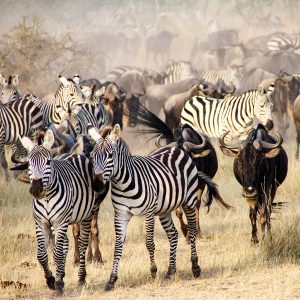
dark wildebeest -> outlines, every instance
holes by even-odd
[[[212,179],[216,174],[218,167],[216,152],[209,138],[204,134],[197,132],[187,124],[173,131],[169,126],[150,111],[142,105],[139,106],[137,117],[137,124],[147,127],[136,131],[141,134],[150,133],[157,137],[156,146],[159,147],[161,138],[165,139],[170,146],[175,146],[188,153],[188,154],[193,160],[197,167],[198,171],[203,173]],[[198,236],[201,237],[201,233],[199,221],[199,211],[201,203],[201,198],[205,187],[205,183],[199,188],[197,197],[198,199],[196,207],[196,219]],[[183,219],[183,213],[180,206],[176,211],[176,215],[180,221],[182,231],[185,237],[189,240],[187,226]],[[219,204],[227,208],[231,207],[227,204],[221,198],[217,200]],[[211,203],[204,201],[204,206],[210,206]]]
[[[286,152],[281,146],[283,139],[278,133],[274,132],[274,137],[269,134],[263,125],[258,124],[257,128],[252,130],[245,141],[230,145],[226,145],[224,141],[225,137],[228,132],[223,134],[220,139],[220,146],[223,153],[228,156],[235,157],[233,168],[236,179],[240,183],[243,188],[243,195],[250,206],[250,218],[252,226],[252,243],[258,243],[256,222],[258,213],[258,219],[261,225],[262,240],[264,240],[266,228],[271,237],[271,214],[272,206],[277,205],[273,202],[277,188],[283,182],[286,177],[288,168],[288,158]],[[278,205],[283,204],[279,202]]]
[[[146,63],[148,60],[150,52],[151,53],[153,53],[153,58],[155,63],[158,65],[157,56],[159,55],[161,59],[161,63],[162,63],[168,60],[170,56],[170,49],[171,43],[173,39],[174,38],[178,36],[178,33],[171,32],[166,30],[163,30],[158,33],[154,34],[150,36],[145,40],[146,58]]]

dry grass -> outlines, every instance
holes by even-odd
[[[110,275],[114,248],[113,211],[109,196],[101,207],[99,220],[100,226],[101,248],[105,263],[101,265],[88,265],[87,286],[82,289],[77,287],[77,268],[72,265],[73,242],[70,234],[70,248],[67,260],[65,283],[65,299],[147,299],[151,298],[166,299],[295,299],[300,297],[300,207],[298,197],[300,190],[298,177],[300,165],[293,157],[294,144],[291,144],[289,171],[288,176],[283,185],[279,188],[276,200],[289,202],[280,212],[273,215],[273,239],[263,245],[255,247],[250,245],[250,224],[247,205],[241,196],[241,189],[232,174],[232,160],[224,157],[219,151],[220,169],[215,179],[225,200],[235,207],[228,212],[214,204],[209,214],[203,210],[201,214],[201,224],[204,236],[197,244],[202,274],[200,279],[194,279],[191,272],[190,255],[190,248],[180,233],[177,258],[178,270],[176,277],[168,282],[162,279],[167,269],[169,248],[167,238],[157,218],[155,237],[156,249],[156,260],[158,268],[158,278],[151,282],[149,275],[150,264],[144,242],[145,238],[143,219],[133,218],[129,225],[127,238],[120,265],[119,278],[114,291],[105,294],[103,288]],[[42,270],[36,259],[36,245],[30,198],[28,194],[28,186],[14,181],[8,184],[1,180],[0,213],[0,281],[0,299],[22,298],[29,299],[52,299],[52,291],[47,289]],[[138,145],[143,145],[142,140],[137,139],[133,153],[142,152]],[[175,216],[175,225],[179,230],[179,224]],[[54,270],[51,253],[51,265]]]

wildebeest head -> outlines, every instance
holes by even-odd
[[[274,137],[268,134],[263,125],[259,124],[256,129],[252,130],[245,141],[230,145],[225,144],[224,140],[228,132],[223,134],[220,139],[220,146],[223,153],[228,156],[235,157],[234,168],[235,177],[243,187],[243,196],[247,199],[253,199],[257,200],[257,194],[260,187],[262,175],[261,172],[266,171],[263,164],[265,159],[269,159],[273,158],[279,154],[281,150],[282,138],[278,133],[274,132]]]

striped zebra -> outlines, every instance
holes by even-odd
[[[104,290],[112,290],[118,275],[118,267],[126,234],[127,226],[129,221],[133,215],[140,215],[145,217],[146,233],[146,246],[150,256],[151,267],[150,269],[152,278],[156,277],[157,269],[154,258],[154,216],[158,215],[161,223],[167,235],[170,245],[169,266],[165,278],[170,278],[176,271],[176,251],[178,239],[178,233],[172,221],[171,212],[181,205],[186,215],[191,241],[191,253],[192,269],[194,277],[199,277],[201,272],[198,262],[195,239],[197,230],[196,229],[195,207],[197,202],[197,192],[199,185],[204,181],[208,184],[209,198],[219,196],[217,188],[207,176],[202,173],[198,173],[196,166],[190,157],[181,150],[175,147],[165,147],[155,151],[146,156],[131,156],[127,146],[120,137],[120,127],[117,123],[109,135],[102,137],[95,128],[89,126],[89,134],[96,143],[91,155],[94,162],[94,170],[96,178],[105,184],[110,180],[111,184],[112,201],[115,213],[115,246],[113,266],[111,276]]]
[[[90,124],[95,127],[101,130],[107,125],[108,125],[110,120],[109,116],[106,112],[101,104],[95,106],[87,103],[77,107],[69,112],[61,122],[61,125],[67,127],[67,131],[75,140],[78,135],[88,135],[87,129],[87,125]]]
[[[18,136],[28,136],[34,139],[35,132],[41,128],[42,124],[42,114],[38,107],[31,101],[29,96],[25,94],[20,101],[15,101],[5,104],[0,103],[0,163],[5,175],[7,181],[9,179],[7,162],[5,155],[5,145],[10,145],[10,144],[14,146],[13,151],[14,152],[13,156],[20,156],[21,153],[24,154],[22,150],[20,150],[21,145],[19,143]],[[18,154],[14,153],[19,150]]]
[[[230,96],[223,99],[217,99],[208,97],[196,96],[190,99],[185,105],[181,114],[181,124],[188,124],[195,129],[205,133],[210,137],[215,137],[219,138],[224,132],[229,131],[228,140],[231,138],[238,137],[247,133],[251,128],[254,117],[257,117],[264,126],[271,127],[273,126],[272,118],[271,114],[273,105],[270,100],[270,95],[274,89],[274,84],[271,84],[267,92],[260,86],[258,90],[245,92],[240,96]]]
[[[18,75],[10,75],[7,80],[1,73],[0,75],[0,85],[2,85],[1,98],[1,102],[2,104],[6,104],[13,101],[18,100],[21,98],[17,88],[18,84]]]
[[[79,284],[84,284],[86,276],[85,257],[90,232],[92,215],[95,205],[95,193],[93,189],[93,167],[89,159],[81,155],[67,154],[53,158],[50,150],[54,140],[53,132],[49,130],[42,146],[34,144],[29,138],[25,137],[21,138],[22,145],[28,150],[29,175],[31,183],[29,191],[33,198],[33,213],[36,227],[37,251],[37,257],[39,262],[43,268],[47,286],[51,289],[55,289],[57,296],[63,293],[65,270],[65,262],[68,250],[68,240],[67,233],[68,225],[81,222],[81,227],[79,239],[80,261],[78,274],[79,278]],[[48,264],[48,257],[46,243],[52,226],[55,231],[55,238],[54,259],[56,267],[56,273],[54,278]]]
[[[272,36],[267,42],[267,49],[271,52],[283,51],[290,50],[295,50],[300,48],[300,36],[297,34],[285,34],[281,33],[283,34]]]
[[[179,61],[169,60],[161,69],[160,73],[165,75],[164,84],[172,83],[176,83],[182,81],[186,79],[195,78],[197,74],[196,73],[189,62],[185,61]]]
[[[200,80],[210,83],[214,85],[215,84],[220,80],[224,81],[225,85],[230,86],[235,85],[233,86],[238,89],[240,85],[241,76],[240,67],[238,66],[232,65],[234,66],[229,66],[225,69],[215,70],[204,71],[200,71],[196,77]]]

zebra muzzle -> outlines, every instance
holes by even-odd
[[[94,177],[93,183],[93,187],[94,191],[98,192],[102,192],[104,190],[105,186],[103,175],[104,174],[95,174]]]
[[[41,199],[43,196],[43,186],[42,179],[38,179],[38,180],[33,179],[32,182],[31,186],[29,190],[29,192],[33,197],[37,199]]]

